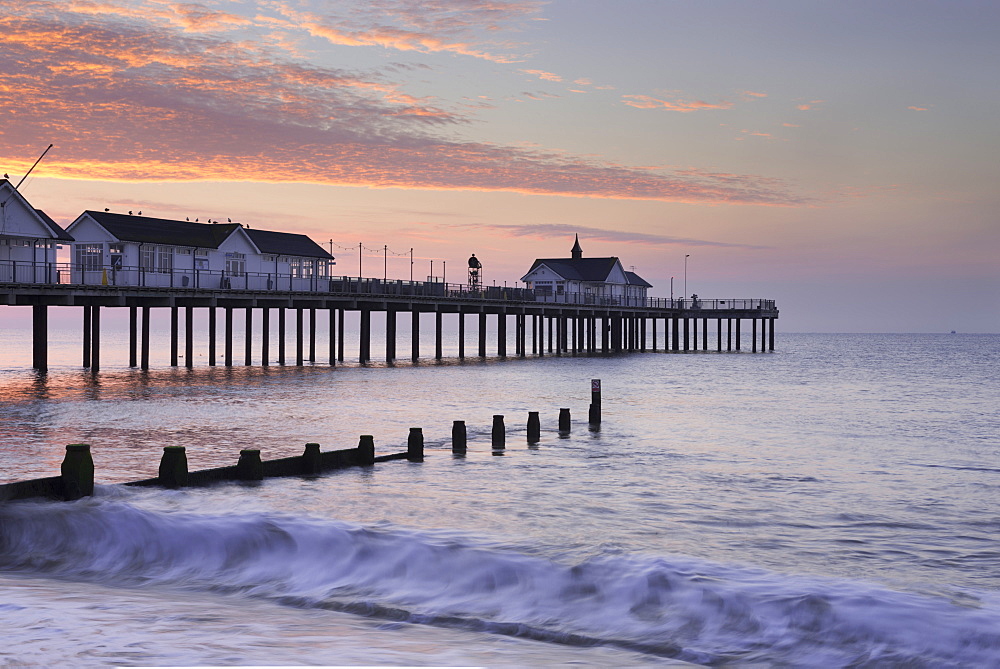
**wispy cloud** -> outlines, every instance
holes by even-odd
[[[613,243],[633,244],[658,247],[677,246],[719,247],[753,249],[765,249],[771,247],[766,246],[732,243],[665,235],[564,224],[541,223],[539,224],[453,224],[448,227],[471,228],[479,230],[488,230],[499,235],[514,238],[526,238],[550,240],[554,237],[564,235],[568,238],[576,234],[589,240]]]
[[[409,93],[388,77],[392,71],[361,73],[321,66],[293,56],[265,40],[247,38],[245,23],[208,12],[196,31],[198,11],[185,7],[179,22],[175,5],[125,6],[120,13],[94,10],[106,6],[80,0],[71,5],[37,0],[26,5],[0,7],[0,127],[0,136],[9,169],[30,164],[40,145],[57,144],[38,173],[67,178],[149,181],[221,180],[226,181],[292,181],[385,188],[454,189],[691,202],[786,205],[805,201],[785,184],[760,177],[645,169],[540,148],[467,141],[453,135],[469,121],[461,101],[452,108]],[[416,29],[465,19],[446,13],[437,19],[420,15],[415,2],[384,2],[380,4],[409,8]],[[469,4],[488,13],[486,0],[436,0],[452,9]],[[496,3],[505,11],[516,3]],[[536,3],[522,3],[525,12]],[[219,29],[232,24],[234,32]]]
[[[813,109],[818,105],[823,103],[825,100],[812,100],[807,102],[798,104],[796,108],[801,111],[805,111]]]
[[[685,113],[709,110],[725,110],[733,108],[733,103],[724,101],[716,103],[711,103],[700,100],[688,100],[682,99],[666,100],[645,95],[622,95],[623,101],[626,105],[641,109],[660,109]]]
[[[521,69],[520,72],[534,76],[542,80],[554,82],[562,82],[563,78],[556,74],[542,70],[528,69]]]
[[[914,111],[927,111],[930,109],[926,107],[910,106],[906,108]]]

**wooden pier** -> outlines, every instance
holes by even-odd
[[[540,300],[529,290],[496,287],[473,291],[446,284],[339,278],[305,290],[125,286],[52,283],[0,283],[0,305],[33,307],[33,368],[44,372],[48,366],[48,307],[83,307],[82,366],[97,372],[101,365],[101,308],[129,309],[129,367],[150,368],[150,316],[153,309],[170,310],[170,366],[178,366],[183,338],[185,366],[192,367],[195,356],[194,310],[205,309],[208,316],[207,361],[216,366],[220,347],[222,364],[231,367],[241,358],[246,366],[254,364],[253,331],[260,331],[261,365],[267,365],[272,356],[270,337],[272,315],[277,317],[277,363],[301,365],[324,360],[331,366],[344,361],[345,312],[359,313],[359,360],[363,364],[373,361],[372,326],[384,325],[386,362],[398,359],[397,330],[400,313],[409,315],[411,349],[408,357],[415,361],[422,357],[419,314],[434,313],[434,359],[442,359],[444,318],[457,319],[458,356],[508,356],[508,328],[513,328],[515,357],[658,350],[678,352],[709,350],[709,331],[715,330],[715,351],[773,351],[778,311],[772,299],[682,300],[651,298],[635,303],[576,303]],[[464,350],[469,317],[478,334],[478,349],[474,352]],[[233,332],[238,313],[244,324],[244,351],[235,350]],[[286,347],[289,310],[293,318],[294,358],[290,361]],[[317,352],[317,328],[326,329],[328,350]],[[743,327],[748,320],[750,329],[748,342]]]

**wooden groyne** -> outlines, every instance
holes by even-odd
[[[322,452],[318,443],[306,443],[302,455],[262,461],[260,449],[242,449],[235,465],[195,471],[189,471],[185,446],[164,446],[157,477],[123,483],[127,486],[177,488],[205,486],[225,482],[250,482],[279,477],[314,477],[331,471],[352,467],[368,467],[395,460],[422,462],[424,458],[424,437],[422,428],[414,427],[409,430],[406,451],[376,456],[373,435],[360,435],[358,447]],[[69,444],[66,449],[59,476],[48,477],[0,485],[0,502],[37,498],[71,501],[94,495],[95,467],[89,444]],[[599,430],[601,421],[601,381],[596,379],[591,381],[592,395],[588,418],[591,430]],[[505,415],[496,414],[493,418],[490,441],[493,452],[500,455],[506,448]],[[463,456],[468,450],[466,421],[454,421],[452,432],[452,454]],[[540,427],[539,412],[531,411],[527,418],[527,442],[534,445],[540,441]],[[558,433],[566,436],[571,430],[570,408],[559,408]]]

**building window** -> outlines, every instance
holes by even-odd
[[[109,247],[110,261],[110,265],[113,270],[121,270],[123,266],[124,248],[124,244],[110,244]]]
[[[329,276],[329,260],[321,259],[317,261],[317,275],[322,278],[325,278]]]
[[[99,244],[82,244],[76,246],[77,257],[76,261],[82,271],[89,271],[98,270],[103,267],[103,246]]]
[[[291,258],[289,261],[289,271],[292,277],[298,278],[302,276],[301,258]]]
[[[144,246],[140,248],[140,267],[143,271],[152,272],[155,267],[155,248]]]
[[[209,263],[209,257],[208,259],[209,250],[200,248],[195,250],[195,255],[194,268],[197,270],[204,270],[208,269]]]
[[[233,252],[226,254],[226,275],[235,277],[244,275],[246,270],[245,265],[245,254]]]
[[[158,273],[171,273],[173,265],[172,261],[173,257],[173,247],[161,246],[157,248],[157,254],[158,258],[157,269]]]

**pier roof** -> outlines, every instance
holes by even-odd
[[[262,253],[267,254],[333,259],[332,255],[306,235],[254,229],[245,229],[245,231],[255,245]]]
[[[223,224],[205,224],[201,223],[88,210],[83,213],[88,215],[119,240],[153,244],[197,247],[204,248],[217,248],[240,225],[231,223]]]
[[[628,281],[629,285],[636,285],[651,288],[653,284],[650,284],[640,277],[634,272],[630,271],[625,271],[625,274]]]
[[[539,266],[544,265],[567,280],[590,281],[605,281],[619,261],[618,257],[607,257],[603,258],[574,258],[536,259],[528,271],[528,274]]]

